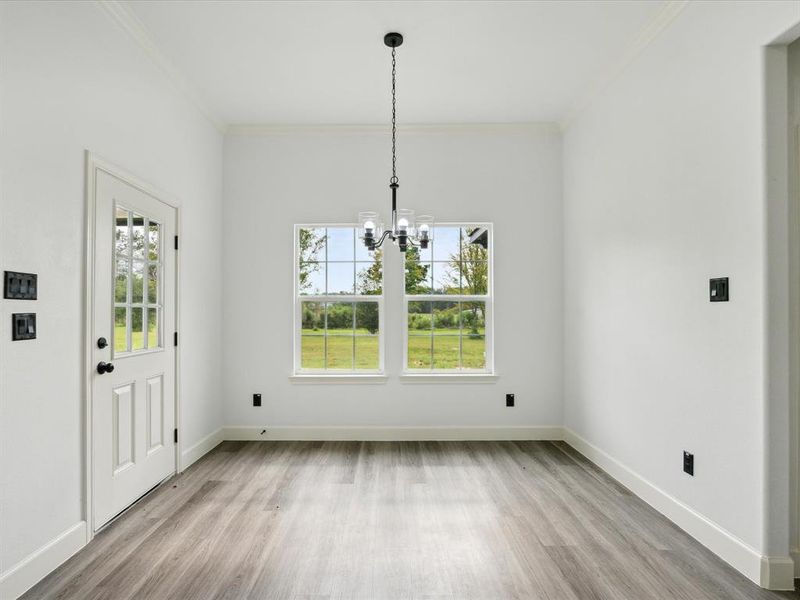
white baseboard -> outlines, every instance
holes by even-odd
[[[186,469],[219,444],[225,439],[223,434],[224,428],[219,428],[208,435],[187,449],[182,451],[181,456],[181,471]]]
[[[768,589],[778,591],[794,591],[794,578],[795,564],[793,558],[789,556],[783,557],[762,557],[761,568],[761,575],[760,586]]]
[[[800,579],[800,549],[793,549],[790,553],[790,557],[792,558],[794,565],[794,575],[795,579]]]
[[[574,448],[694,538],[755,583],[761,586],[762,580],[762,557],[759,552],[734,535],[656,486],[605,452],[584,439],[568,428],[564,428],[564,441]]]
[[[303,441],[318,440],[363,441],[486,440],[563,440],[563,429],[559,426],[503,426],[489,427],[453,426],[407,427],[368,426],[329,427],[297,426],[261,427],[241,426],[224,427],[224,440],[282,440]]]
[[[14,600],[23,594],[86,545],[87,539],[87,521],[80,521],[0,575],[0,600]]]

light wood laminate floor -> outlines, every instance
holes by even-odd
[[[792,593],[770,593],[755,586],[565,444],[558,442],[225,442],[185,472],[151,493],[100,534],[83,550],[30,591],[23,598],[130,599],[396,599],[717,600],[800,598]]]

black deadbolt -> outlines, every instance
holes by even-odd
[[[99,374],[110,373],[114,371],[114,366],[111,362],[107,363],[102,361],[98,363],[96,370]]]
[[[97,344],[98,348],[103,349],[108,346],[108,343],[106,339],[107,338],[101,337],[97,340]]]

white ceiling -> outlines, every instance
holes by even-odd
[[[266,2],[214,1],[158,2],[137,0],[127,3],[158,50],[177,71],[217,121],[227,124],[383,124],[389,118],[390,50],[383,45],[383,33],[394,29],[404,35],[405,43],[398,51],[398,120],[402,123],[476,123],[562,121],[596,85],[602,74],[621,61],[666,6],[661,0],[523,2],[412,1],[398,2]]]

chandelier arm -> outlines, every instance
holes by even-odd
[[[376,249],[381,247],[387,237],[388,237],[393,234],[389,230],[385,230],[387,231],[384,231],[380,238],[373,246]],[[394,239],[393,236],[392,239]]]

